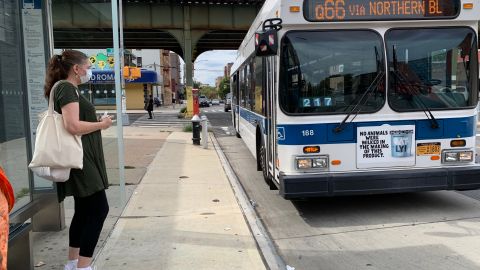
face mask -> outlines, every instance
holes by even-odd
[[[87,69],[85,75],[80,76],[80,80],[81,84],[87,83],[90,79],[92,76],[92,71],[91,69]]]

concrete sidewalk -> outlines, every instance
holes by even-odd
[[[190,133],[173,132],[167,139],[149,167],[141,182],[137,187],[102,249],[97,256],[95,264],[99,270],[120,269],[210,269],[265,269],[262,259],[226,176],[214,148],[206,149],[192,145]]]

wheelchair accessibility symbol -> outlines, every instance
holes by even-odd
[[[277,140],[285,140],[285,131],[284,127],[277,127]]]

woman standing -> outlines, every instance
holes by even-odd
[[[63,183],[57,183],[57,189],[59,202],[63,201],[66,196],[74,196],[75,212],[69,230],[69,248],[68,261],[64,269],[69,270],[79,269],[84,270],[90,270],[94,250],[109,210],[105,191],[108,187],[108,182],[102,144],[101,130],[109,128],[113,123],[109,116],[103,118],[98,122],[95,108],[89,101],[78,93],[78,85],[88,82],[92,73],[91,66],[87,56],[83,52],[72,50],[66,50],[60,55],[55,55],[49,60],[45,86],[45,97],[49,98],[53,85],[59,81],[54,91],[54,110],[63,115],[64,125],[67,131],[75,135],[82,135],[83,153],[83,169],[72,169],[69,180]]]

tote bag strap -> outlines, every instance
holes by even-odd
[[[53,103],[54,97],[54,91],[58,86],[60,83],[68,81],[66,80],[59,80],[61,81],[57,81],[53,86],[50,92],[49,98],[48,109],[48,115],[53,115],[54,107],[54,101]],[[79,94],[77,89],[75,89],[76,91],[77,97],[79,97]]]

